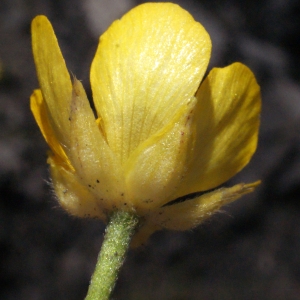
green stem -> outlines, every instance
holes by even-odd
[[[118,275],[120,269],[125,259],[125,256],[130,244],[131,238],[138,224],[138,217],[134,214],[122,211],[115,211],[112,215],[106,229],[103,243],[99,254],[98,259],[94,273],[92,276],[87,295],[85,300],[107,300],[114,288]]]

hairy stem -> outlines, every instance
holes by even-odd
[[[112,215],[106,229],[104,239],[98,258],[95,270],[92,276],[87,295],[85,300],[108,300],[117,280],[119,271],[124,262],[126,253],[129,247],[132,236],[138,224],[138,217],[134,214],[122,211],[115,211]]]

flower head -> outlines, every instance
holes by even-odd
[[[258,136],[260,105],[260,90],[253,74],[246,66],[236,63],[224,68],[214,68],[200,85],[209,61],[211,50],[211,42],[208,34],[200,23],[196,22],[190,14],[175,4],[167,3],[146,3],[135,8],[113,23],[100,38],[99,45],[91,67],[91,84],[97,118],[92,110],[81,82],[74,78],[72,82],[52,27],[46,16],[37,16],[32,23],[32,47],[41,90],[35,90],[31,97],[31,109],[43,135],[51,150],[48,158],[54,189],[62,206],[70,213],[79,216],[97,217],[105,221],[113,210],[127,210],[136,213],[143,220],[138,238],[144,239],[154,231],[162,228],[183,230],[194,227],[222,206],[253,190],[258,183],[240,184],[230,188],[221,188],[209,192],[239,172],[249,161],[256,149]]]

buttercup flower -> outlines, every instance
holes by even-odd
[[[211,42],[208,34],[200,23],[196,22],[188,12],[171,3],[146,3],[135,8],[113,23],[101,37],[91,68],[90,78],[96,112],[96,117],[90,105],[81,82],[75,78],[71,79],[51,25],[46,16],[37,16],[32,23],[32,45],[40,88],[31,95],[31,109],[43,135],[51,150],[48,160],[54,189],[61,204],[71,215],[97,217],[106,222],[112,212],[118,210],[130,211],[139,216],[141,220],[137,240],[144,241],[153,231],[161,229],[185,230],[194,227],[222,206],[253,190],[258,183],[239,184],[232,187],[215,189],[242,169],[249,161],[256,149],[257,144],[261,101],[259,87],[252,72],[239,62],[226,67],[213,69],[202,82],[211,55]]]

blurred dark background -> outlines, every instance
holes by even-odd
[[[225,66],[235,61],[241,61],[250,67],[256,75],[262,89],[263,107],[259,147],[250,164],[227,185],[239,182],[250,182],[262,178],[262,184],[257,191],[226,207],[207,222],[195,230],[183,233],[160,232],[153,235],[146,247],[131,251],[122,270],[114,295],[114,299],[154,299],[173,300],[196,299],[219,300],[231,299],[294,300],[300,299],[300,68],[300,1],[294,0],[237,1],[203,0],[199,1],[174,1],[185,8],[206,27],[213,41],[213,52],[209,69],[215,66]],[[143,2],[131,0],[39,0],[0,0],[0,62],[1,66],[0,97],[0,299],[7,300],[19,299],[48,300],[57,299],[79,300],[84,298],[103,237],[104,225],[99,221],[79,219],[69,216],[59,208],[47,184],[48,176],[46,161],[47,147],[29,110],[29,97],[33,89],[38,87],[31,51],[30,38],[30,21],[38,14],[45,14],[51,20],[70,71],[82,80],[90,95],[89,68],[97,46],[98,37],[110,23],[132,7]]]

